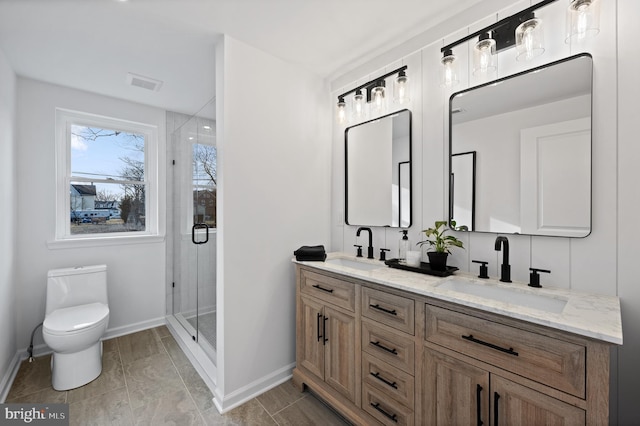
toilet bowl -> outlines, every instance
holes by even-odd
[[[107,300],[106,265],[83,267],[48,271],[46,311],[43,327],[44,342],[53,350],[52,362],[52,384],[54,389],[61,391],[80,387],[96,379],[102,372],[102,344],[101,339],[107,329],[109,317],[109,310]]]

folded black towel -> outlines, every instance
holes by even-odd
[[[326,254],[325,249],[323,245],[318,245],[316,246],[301,246],[298,250],[294,251],[294,255],[296,256],[296,260],[301,261],[324,261],[326,258]]]

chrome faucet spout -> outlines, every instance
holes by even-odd
[[[368,240],[367,258],[372,259],[374,259],[374,251],[372,243],[372,231],[370,228],[366,227],[359,227],[356,233],[356,237],[360,236],[361,231],[366,231],[369,233]]]
[[[495,251],[503,251],[503,259],[501,267],[501,276],[500,281],[505,282],[512,282],[510,278],[509,252],[509,243],[507,238],[503,236],[498,236],[495,241]]]

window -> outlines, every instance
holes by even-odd
[[[56,236],[58,240],[92,238],[113,236],[158,235],[157,205],[158,196],[157,173],[158,156],[156,127],[148,125],[88,114],[58,109],[56,113],[57,127],[57,223]]]
[[[192,163],[193,167],[192,174],[193,206],[193,224],[204,223],[213,228],[217,228],[216,217],[217,181],[217,151],[215,146],[206,144],[194,143],[192,146]]]

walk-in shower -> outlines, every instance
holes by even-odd
[[[216,344],[216,248],[217,226],[216,217],[217,159],[215,129],[215,121],[208,117],[213,117],[214,99],[198,113],[192,116],[171,112],[167,113],[168,176],[167,249],[168,276],[170,280],[167,284],[167,312],[168,326],[187,355],[194,361],[210,387],[215,384]]]

